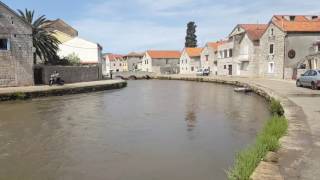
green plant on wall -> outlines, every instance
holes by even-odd
[[[70,65],[80,65],[80,59],[77,54],[73,53],[70,54],[64,58],[67,59]]]

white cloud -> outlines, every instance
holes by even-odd
[[[319,9],[316,5],[318,0],[293,1],[291,0],[235,0],[231,1],[193,0],[127,0],[117,1],[113,0],[101,1],[101,3],[88,5],[87,12],[83,12],[83,16],[71,23],[79,30],[80,35],[92,40],[99,42],[104,46],[104,51],[109,52],[117,52],[124,53],[135,50],[142,51],[148,49],[182,49],[184,44],[184,40],[186,24],[189,20],[194,20],[198,26],[198,39],[200,46],[209,41],[223,39],[232,29],[237,23],[267,23],[273,14],[319,14]]]

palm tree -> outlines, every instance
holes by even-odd
[[[58,59],[57,52],[59,48],[60,41],[54,36],[53,37],[54,32],[53,32],[49,29],[50,21],[46,19],[45,15],[40,16],[36,19],[34,19],[34,11],[31,11],[25,8],[25,12],[18,10],[19,13],[22,18],[28,23],[32,26],[33,43],[34,49],[35,47],[34,58],[34,64],[38,63],[37,62],[37,57],[38,57],[46,63],[50,63],[55,61]]]

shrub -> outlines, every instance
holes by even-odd
[[[284,115],[284,111],[282,107],[280,102],[274,99],[271,99],[270,106],[270,110],[272,114],[273,115],[282,116]]]
[[[70,54],[63,59],[67,59],[68,60],[70,65],[80,65],[80,59],[77,54],[73,53]]]

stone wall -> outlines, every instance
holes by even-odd
[[[282,79],[284,76],[284,65],[285,39],[286,34],[273,24],[270,24],[270,25],[262,37],[261,36],[260,43],[261,51],[259,59],[259,76],[262,77],[273,78]],[[269,63],[274,63],[274,72],[272,73],[269,72]],[[270,48],[270,44],[274,44],[274,54],[270,54],[269,52]],[[274,35],[271,35],[271,29],[273,29]]]
[[[57,71],[60,75],[63,80],[67,83],[85,82],[101,80],[102,78],[102,68],[99,66],[36,66],[35,69],[41,71],[41,76],[40,78],[42,82],[42,84],[48,84],[50,79],[50,75],[55,71]]]
[[[0,20],[0,39],[8,39],[8,48],[5,50],[0,50],[0,87],[15,86],[28,86],[34,84],[33,79],[33,52],[32,35],[31,37],[32,31],[31,27],[22,20],[11,10],[6,6],[0,3],[0,11],[1,15]]]

